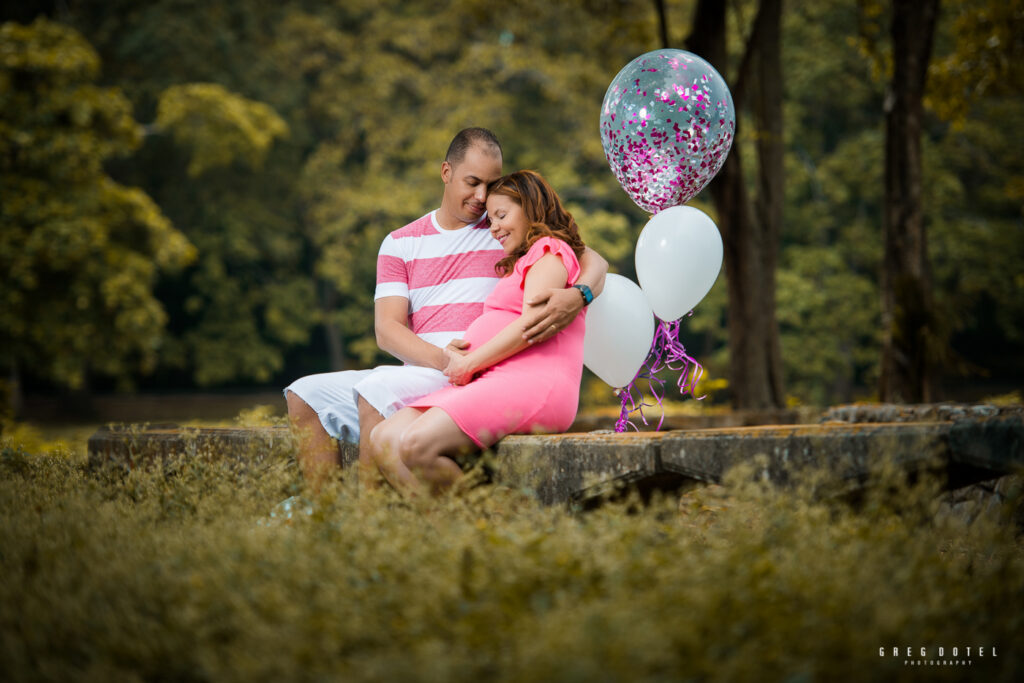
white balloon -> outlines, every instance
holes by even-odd
[[[641,368],[650,350],[654,335],[654,315],[643,292],[637,284],[620,275],[608,274],[602,292],[587,309],[584,345],[584,364],[605,382],[616,389],[629,384]]]
[[[707,214],[691,206],[674,206],[659,212],[652,217],[640,234],[635,254],[636,269],[640,285],[654,313],[664,321],[674,321],[691,311],[704,297],[714,284],[721,269],[723,254],[722,240],[716,225]]]

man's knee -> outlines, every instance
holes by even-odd
[[[375,450],[379,450],[379,447],[383,446],[389,430],[389,425],[385,422],[383,422],[365,431],[365,432],[371,445]]]
[[[289,416],[294,422],[303,418],[308,418],[310,414],[315,415],[315,411],[306,403],[306,401],[289,389],[286,395],[286,403]]]
[[[292,391],[288,391],[286,398],[289,418],[293,426],[298,432],[300,439],[313,440],[330,437],[315,410],[300,397]]]
[[[359,420],[361,428],[368,428],[372,430],[375,426],[384,420],[383,415],[367,401],[362,395],[358,395],[357,405]]]

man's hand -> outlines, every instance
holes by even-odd
[[[462,339],[454,339],[449,342],[449,344],[445,347],[446,355],[464,355],[468,353],[469,343]]]
[[[450,383],[457,386],[465,385],[472,381],[475,370],[471,365],[466,352],[459,349],[454,349],[450,350],[446,346],[445,353],[449,360],[448,364],[444,370],[444,375],[448,378]]]
[[[583,298],[579,290],[572,288],[550,289],[547,293],[535,297],[525,303],[530,306],[544,306],[531,317],[527,319],[527,325],[523,337],[531,344],[536,344],[547,340],[572,323],[583,307]]]
[[[433,352],[433,357],[428,366],[443,372],[447,368],[451,355],[463,355],[468,353],[469,343],[461,339],[452,339],[446,347],[442,348],[431,345]]]

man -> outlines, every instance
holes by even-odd
[[[493,267],[505,255],[499,243],[491,237],[485,215],[486,186],[502,175],[501,146],[492,132],[481,128],[467,128],[453,138],[440,170],[444,188],[440,208],[387,235],[378,255],[375,301],[375,334],[379,347],[407,364],[400,366],[381,366],[375,369],[326,373],[301,378],[285,389],[289,415],[300,434],[298,458],[307,482],[316,490],[338,461],[334,438],[359,443],[360,478],[369,481],[375,473],[369,437],[375,426],[408,403],[448,385],[443,372],[450,354],[462,353],[465,345],[459,337],[482,311],[484,301],[499,279]],[[552,290],[532,303],[546,303],[523,335],[531,343],[540,343],[567,326],[602,288],[608,263],[589,247],[581,260],[580,288]]]

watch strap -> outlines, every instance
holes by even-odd
[[[592,302],[594,297],[592,292],[590,288],[586,285],[582,284],[577,284],[572,286],[577,289],[582,293],[584,300],[584,306],[588,306]]]

